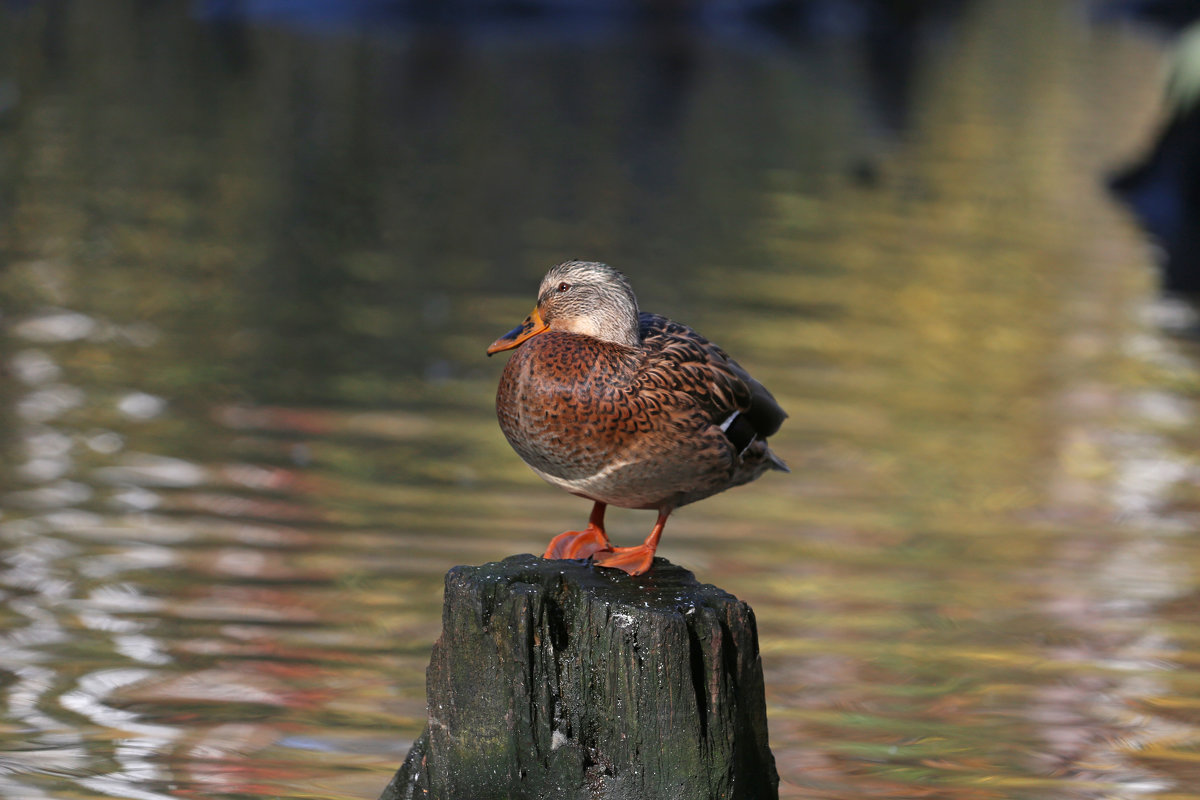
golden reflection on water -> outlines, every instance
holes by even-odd
[[[1100,191],[1097,176],[1147,138],[1158,95],[1156,45],[1130,31],[1084,24],[1058,3],[1020,4],[977,1],[920,41],[906,126],[883,134],[858,104],[867,93],[858,43],[834,38],[795,52],[697,37],[682,61],[641,61],[637,42],[598,43],[586,64],[553,44],[447,51],[479,62],[464,70],[407,40],[251,28],[226,35],[166,9],[136,20],[130,3],[99,13],[77,4],[73,26],[40,7],[0,28],[43,34],[75,62],[9,39],[23,99],[2,147],[15,198],[4,231],[3,423],[0,466],[0,795],[154,797],[376,797],[424,722],[424,668],[439,627],[441,576],[451,566],[533,551],[586,517],[588,504],[542,485],[506,446],[491,410],[500,361],[483,359],[483,346],[525,314],[541,270],[566,256],[601,257],[629,271],[646,308],[670,314],[714,337],[768,385],[792,415],[773,445],[795,470],[682,510],[668,526],[661,553],[752,603],[760,624],[773,745],[786,797],[1195,798],[1200,665],[1197,614],[1196,352],[1159,331],[1147,255],[1137,233]],[[616,510],[613,536],[640,540],[652,519]],[[544,63],[572,65],[563,82]]]

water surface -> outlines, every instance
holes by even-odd
[[[1196,350],[1165,332],[1149,250],[1130,220],[1102,191],[1102,175],[1149,143],[1158,113],[1163,44],[1134,29],[1088,21],[1076,3],[953,2],[879,32],[839,16],[782,35],[751,25],[590,20],[420,24],[407,20],[231,20],[187,4],[129,2],[0,5],[0,167],[3,177],[0,360],[0,795],[25,798],[376,798],[424,723],[424,666],[440,626],[441,578],[448,567],[541,550],[551,535],[584,522],[589,504],[541,484],[506,446],[491,409],[502,360],[482,350],[527,313],[541,272],[566,257],[605,259],[631,274],[644,308],[672,315],[719,341],[772,390],[792,416],[773,444],[794,469],[678,512],[659,552],[752,603],[759,617],[773,747],[787,798],[1200,798],[1200,568]],[[646,535],[652,514],[613,511],[610,533],[629,544]]]

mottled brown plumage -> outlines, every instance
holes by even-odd
[[[504,369],[496,397],[500,427],[513,448],[544,480],[596,503],[587,531],[562,533],[547,549],[546,557],[592,557],[596,563],[640,574],[649,569],[666,518],[675,508],[758,478],[768,468],[787,470],[765,443],[787,417],[769,392],[717,346],[687,327],[658,315],[638,312],[636,299],[625,276],[604,264],[568,261],[551,269],[541,284],[536,309],[524,323],[489,346],[488,353],[517,348]],[[658,510],[658,522],[643,546],[613,548],[602,526],[605,505]]]

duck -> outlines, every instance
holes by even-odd
[[[658,314],[641,312],[629,278],[608,264],[573,259],[551,267],[541,282],[534,310],[521,323],[488,346],[487,355],[514,350],[503,369],[496,395],[497,418],[505,438],[525,463],[546,482],[593,502],[588,524],[583,531],[568,531],[553,537],[544,554],[545,559],[591,559],[593,564],[637,576],[650,572],[667,518],[678,508],[754,480],[768,470],[791,471],[766,443],[787,416],[771,393],[719,347],[689,327]],[[641,546],[614,546],[605,531],[604,516],[607,506],[658,511],[657,521]]]

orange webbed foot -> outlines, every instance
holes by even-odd
[[[584,531],[568,531],[557,536],[550,542],[543,556],[547,559],[578,559],[587,558],[599,552],[611,549],[611,544],[604,529],[604,512],[606,507],[604,503],[596,502],[591,513],[587,527]]]
[[[604,531],[590,526],[585,531],[568,531],[558,535],[550,542],[543,556],[547,559],[580,559],[589,557],[599,552],[611,549],[611,545]]]
[[[598,566],[619,569],[633,576],[645,574],[651,568],[655,553],[655,548],[644,544],[639,546],[629,547],[619,547],[595,553],[592,562]]]
[[[666,520],[670,513],[670,509],[661,509],[654,528],[642,545],[631,547],[618,547],[598,552],[593,555],[593,563],[599,566],[620,569],[633,576],[643,575],[650,570]]]

